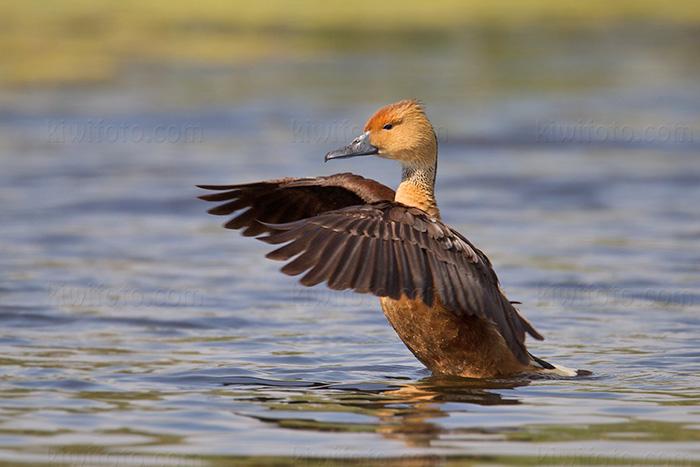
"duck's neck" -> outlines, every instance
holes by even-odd
[[[434,158],[434,163],[428,164],[403,165],[402,180],[396,191],[395,200],[396,201],[406,205],[416,207],[439,219],[440,219],[440,214],[435,197],[434,190],[437,165],[437,158]]]

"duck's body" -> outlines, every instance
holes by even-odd
[[[348,173],[316,178],[284,179],[241,185],[201,187],[222,192],[200,197],[208,201],[228,201],[208,212],[219,215],[228,215],[242,209],[250,208],[224,225],[228,228],[243,229],[246,236],[269,235],[260,239],[269,244],[286,244],[267,255],[270,259],[285,260],[297,257],[281,269],[287,274],[296,275],[308,271],[300,281],[309,287],[325,281],[333,290],[349,289],[379,296],[384,313],[402,340],[418,359],[435,373],[484,378],[522,372],[546,372],[568,376],[576,375],[576,371],[554,366],[531,355],[524,345],[526,332],[538,339],[543,338],[517,311],[502,292],[488,258],[460,234],[442,223],[434,192],[437,163],[437,142],[433,129],[417,101],[403,101],[380,109],[367,123],[364,133],[348,145],[328,154],[326,159],[372,155],[399,160],[403,169],[402,182],[395,192],[382,184]]]

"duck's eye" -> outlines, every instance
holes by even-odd
[[[386,123],[383,127],[384,130],[391,130],[393,128],[393,124],[391,123]]]

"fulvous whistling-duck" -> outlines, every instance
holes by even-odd
[[[399,161],[402,167],[402,179],[396,191],[377,182],[349,173],[313,178],[286,178],[247,184],[220,186],[203,185],[199,187],[219,192],[200,196],[203,200],[224,203],[207,211],[215,215],[230,215],[242,209],[248,209],[227,222],[225,228],[243,229],[243,236],[267,235],[259,239],[269,244],[282,246],[268,254],[268,258],[285,261],[297,257],[282,268],[283,273],[294,276],[308,271],[299,282],[309,287],[325,281],[332,290],[352,289],[357,292],[377,295],[387,318],[405,344],[418,359],[434,373],[484,378],[523,372],[535,372],[574,377],[578,372],[548,363],[530,354],[525,345],[525,333],[539,340],[543,338],[504,295],[488,258],[462,235],[442,222],[434,193],[437,159],[437,138],[418,100],[405,100],[380,109],[367,123],[363,133],[346,146],[327,153],[325,160],[371,155]]]

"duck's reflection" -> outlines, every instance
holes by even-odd
[[[450,410],[445,407],[447,403],[486,405],[512,405],[521,403],[516,397],[509,397],[496,391],[507,390],[529,384],[529,380],[521,379],[493,380],[479,380],[450,376],[431,376],[412,384],[407,384],[397,389],[384,392],[384,406],[374,411],[380,422],[375,431],[388,438],[401,440],[411,447],[429,447],[446,429],[436,419],[448,417]],[[468,411],[468,405],[463,405],[458,408],[453,405],[451,410]]]
[[[455,412],[469,412],[469,405],[515,405],[521,403],[517,397],[506,392],[531,383],[529,378],[514,378],[481,380],[450,376],[431,376],[412,383],[397,385],[372,383],[360,384],[327,385],[318,383],[306,386],[308,396],[299,397],[298,386],[291,397],[279,397],[280,381],[274,385],[275,397],[263,400],[255,398],[270,409],[262,414],[249,415],[263,421],[277,424],[281,427],[319,431],[363,431],[379,433],[388,439],[402,440],[407,446],[429,447],[433,441],[450,430],[437,421]],[[370,416],[375,421],[371,423],[359,423],[346,415],[349,413]],[[460,428],[459,434],[484,436],[483,430],[477,428],[471,429]],[[337,413],[339,417],[318,416],[322,414]],[[227,383],[232,387],[237,383]]]

